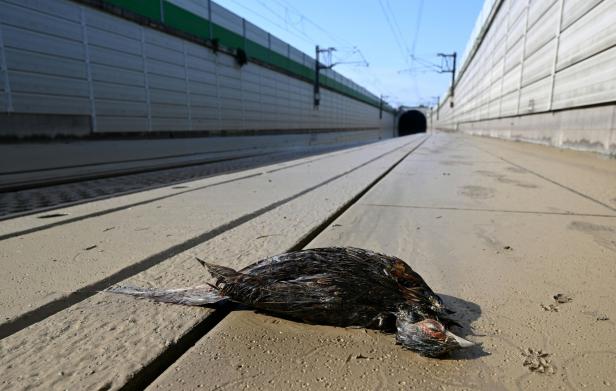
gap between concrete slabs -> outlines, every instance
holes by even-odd
[[[122,387],[139,388],[151,380],[151,372],[160,373],[160,365],[172,363],[177,353],[171,354],[190,342],[181,337],[205,321],[212,311],[207,309],[159,305],[103,293],[98,294],[1,341],[0,348],[8,353],[2,356],[3,365],[11,363],[4,382],[8,388],[17,381],[37,387],[96,388],[116,389]],[[139,282],[140,276],[157,275],[146,280],[153,286],[184,286],[202,283],[203,271],[194,261],[193,254],[213,260],[228,259],[231,266],[237,263],[245,265],[265,256],[284,251],[297,245],[298,239],[302,242],[310,239],[307,233],[318,229],[343,206],[350,202],[368,186],[384,175],[387,169],[380,168],[386,160],[389,168],[409,153],[421,139],[416,138],[413,146],[384,156],[334,181],[225,232],[196,247],[175,256],[137,276],[129,282]],[[64,358],[60,361],[54,360],[60,353]],[[316,210],[313,205],[324,204]],[[65,346],[75,347],[67,352]]]

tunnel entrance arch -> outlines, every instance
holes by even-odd
[[[408,110],[401,114],[398,120],[398,135],[403,136],[413,134],[426,132],[427,128],[427,120],[425,115],[421,111],[417,110]]]

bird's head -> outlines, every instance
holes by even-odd
[[[439,322],[433,319],[425,319],[419,322],[412,323],[412,317],[409,317],[404,314],[399,314],[396,324],[396,341],[406,348],[428,357],[436,357],[458,349],[474,346],[475,344],[454,334],[449,331]]]

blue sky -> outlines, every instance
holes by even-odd
[[[446,73],[427,72],[419,61],[441,64],[441,60],[435,55],[439,52],[448,53],[456,51],[461,56],[465,49],[477,17],[483,4],[483,0],[352,0],[215,0],[221,5],[308,54],[314,55],[314,47],[317,43],[322,47],[336,47],[332,61],[368,61],[369,67],[362,64],[338,64],[334,69],[378,95],[383,94],[392,105],[434,105],[437,96],[443,96],[449,86],[451,75]],[[412,60],[412,54],[420,60]]]

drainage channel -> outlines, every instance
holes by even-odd
[[[146,365],[129,380],[120,390],[124,391],[143,390],[156,380],[166,370],[227,316],[231,311],[226,308],[217,308],[182,337],[174,344],[170,346],[155,359]],[[285,251],[289,252],[301,250],[335,221],[339,217],[355,204],[369,191],[375,186],[412,153],[422,146],[431,136],[427,136],[380,175],[350,200],[342,206],[326,220],[308,233],[295,244]],[[359,168],[379,159],[385,155],[396,151],[411,143],[407,143],[402,146],[368,161],[349,171],[354,171]],[[326,181],[328,183],[350,172],[346,172]]]
[[[95,177],[90,177],[67,180],[61,183],[50,183],[29,188],[0,191],[0,221],[51,210],[109,198],[131,194],[137,192],[175,185],[216,175],[227,174],[238,171],[340,150],[341,146],[324,148],[305,149],[293,151],[277,151],[243,155],[206,161],[185,163],[171,167],[164,167],[152,168],[138,172],[101,174]]]
[[[108,198],[121,196],[168,186],[176,185],[217,175],[227,174],[274,164],[316,155],[322,155],[315,158],[264,172],[270,173],[308,164],[313,162],[331,157],[330,152],[335,152],[335,156],[352,152],[356,150],[366,148],[362,146],[357,148],[344,149],[340,152],[338,147],[331,150],[307,151],[300,156],[296,155],[292,157],[286,156],[265,156],[266,160],[257,164],[238,166],[209,175],[181,179],[171,182],[145,187],[111,195],[59,205],[49,208],[25,212],[20,215],[3,216],[0,211],[0,221],[21,216],[72,206],[83,203],[97,201]],[[165,199],[196,191],[261,175],[264,173],[255,173],[198,187],[187,187],[187,190],[181,190],[185,187],[175,186],[179,191],[175,193],[128,204],[61,220],[38,226],[0,235],[0,241],[84,220],[105,215],[122,210],[159,201]],[[64,213],[51,213],[38,218],[49,219],[68,216]],[[0,192],[0,210],[2,204],[2,196]]]

